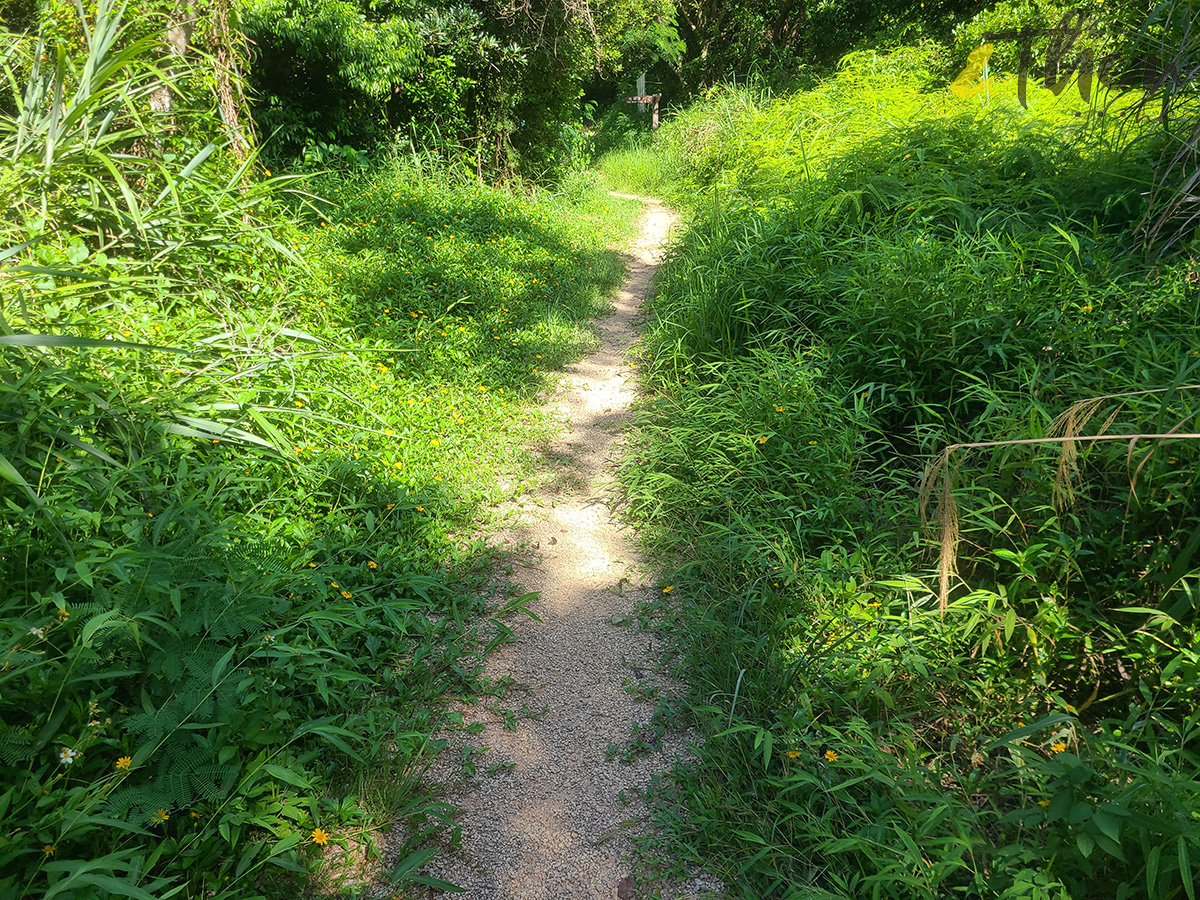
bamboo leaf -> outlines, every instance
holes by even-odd
[[[183,355],[187,355],[188,351],[178,348],[107,339],[97,339],[66,335],[32,334],[15,334],[11,335],[0,335],[0,345],[28,347],[61,347],[77,349],[130,349],[159,351]]]

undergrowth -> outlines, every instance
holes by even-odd
[[[1041,91],[1028,112],[1016,104],[1013,84],[995,82],[990,95],[964,102],[932,87],[928,56],[914,50],[847,57],[838,76],[811,92],[775,98],[724,88],[667,123],[651,148],[618,151],[601,164],[607,176],[651,168],[651,187],[688,202],[694,218],[658,279],[639,369],[650,393],[621,472],[629,510],[676,587],[661,612],[685,659],[694,716],[707,737],[697,766],[680,769],[657,796],[662,843],[649,844],[648,864],[703,864],[742,897],[945,897],[1062,898],[1194,896],[1200,845],[1200,720],[1196,708],[1199,513],[1195,491],[1197,409],[1197,265],[1190,254],[1148,264],[1134,233],[1161,140],[1155,127]]]
[[[0,620],[0,897],[293,897],[326,862],[313,890],[359,895],[364,875],[402,890],[438,884],[417,874],[432,832],[447,826],[451,812],[421,780],[452,699],[501,698],[506,685],[482,676],[483,656],[511,634],[502,620],[519,612],[530,596],[488,588],[493,552],[477,534],[489,503],[515,495],[534,473],[522,448],[549,433],[550,423],[532,404],[548,373],[595,341],[586,323],[621,277],[621,264],[606,245],[629,232],[631,207],[590,191],[533,200],[401,158],[360,173],[299,177],[264,171],[256,156],[196,130],[195,122],[156,119],[145,100],[160,83],[155,45],[131,40],[115,7],[102,1],[96,14],[74,23],[76,44],[57,54],[31,41],[6,44],[5,68],[20,91],[0,120],[0,186],[16,212],[0,224],[0,574],[6,585]],[[379,872],[379,830],[392,830],[392,872]]]

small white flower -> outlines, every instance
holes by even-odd
[[[61,763],[68,766],[72,764],[79,755],[79,751],[66,747],[62,747],[60,753],[60,759]]]
[[[29,629],[29,633],[40,639],[44,638],[45,632],[45,627],[32,627]]]
[[[273,643],[274,639],[274,636],[269,634],[264,636],[263,641],[268,644]]]

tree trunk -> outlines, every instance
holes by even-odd
[[[212,0],[212,34],[211,41],[216,81],[216,91],[219,111],[232,150],[239,162],[244,160],[254,141],[252,120],[247,119],[247,129],[243,130],[241,112],[245,107],[245,99],[242,93],[242,79],[238,61],[246,58],[245,39],[240,32],[234,32],[229,23],[230,0]]]
[[[186,55],[190,39],[196,25],[195,0],[184,0],[173,10],[165,36],[164,71],[169,77],[173,71],[169,63],[172,58],[180,59]],[[165,82],[150,95],[150,109],[165,116],[168,130],[174,130],[174,122],[172,113],[172,90],[169,81]]]

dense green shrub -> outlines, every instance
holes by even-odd
[[[385,106],[395,86],[415,74],[419,64],[419,40],[414,23],[396,16],[372,22],[357,4],[332,0],[316,4],[298,4],[280,0],[248,4],[242,14],[242,25],[254,48],[250,71],[259,130],[286,151],[299,152],[309,141],[353,145],[365,149],[386,136]]]
[[[664,127],[654,176],[692,202],[695,218],[657,282],[641,369],[653,391],[622,473],[632,513],[651,528],[652,546],[675,566],[672,623],[688,668],[696,717],[709,731],[702,762],[660,797],[659,816],[688,859],[704,860],[743,896],[1176,897],[1194,889],[1192,863],[1200,849],[1195,683],[1197,510],[1194,440],[1162,436],[1190,428],[1198,404],[1194,262],[1186,255],[1149,267],[1135,235],[1160,136],[1092,117],[1077,96],[1032,92],[1031,110],[1020,109],[1012,81],[996,83],[985,103],[927,91],[936,57],[911,51],[889,57],[854,54],[836,78],[813,92],[775,99],[725,89]]]
[[[667,11],[655,0],[608,0],[595,9],[537,3],[518,14],[497,4],[449,5],[415,2],[383,7],[339,0],[304,5],[285,0],[254,0],[243,12],[243,26],[255,49],[249,75],[260,129],[278,141],[274,153],[287,157],[300,155],[306,145],[321,143],[372,150],[378,143],[435,150],[444,158],[493,178],[554,176],[574,163],[572,141],[563,141],[563,127],[580,127],[582,84],[602,73],[609,77],[620,64],[623,35],[655,28]]]

